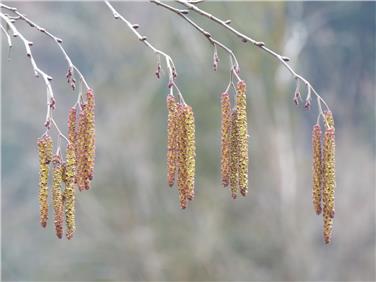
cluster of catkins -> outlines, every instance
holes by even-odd
[[[239,81],[236,86],[236,95],[233,109],[231,105],[230,93],[226,92],[221,94],[221,172],[222,184],[226,187],[230,185],[232,196],[235,199],[239,190],[241,195],[246,196],[248,189],[248,135],[247,124],[246,101],[246,85],[244,81]]]
[[[53,152],[53,142],[51,137],[47,133],[37,140],[39,155],[40,173],[39,188],[40,220],[42,227],[47,227],[48,211],[48,180],[50,163],[52,166],[52,198],[54,213],[54,219],[56,234],[58,238],[62,238],[63,234],[64,216],[65,214],[66,230],[66,238],[72,239],[75,229],[75,188],[78,187],[80,191],[89,189],[93,174],[95,154],[95,122],[94,118],[95,102],[93,90],[89,90],[86,94],[86,102],[81,103],[77,120],[77,111],[76,106],[70,109],[68,119],[68,144],[66,150],[65,162],[63,161],[59,147],[55,155]],[[66,187],[62,191],[62,185]]]
[[[192,200],[194,196],[195,170],[195,153],[196,149],[195,142],[195,126],[194,115],[191,107],[184,103],[177,102],[173,95],[169,94],[167,97],[168,121],[167,129],[168,133],[167,148],[168,146],[167,157],[167,176],[168,184],[171,188],[176,181],[179,194],[179,199],[180,207],[184,210],[187,206],[188,200]]]
[[[335,131],[333,115],[329,110],[325,114],[325,134],[323,138],[323,145],[322,142],[322,133],[320,125],[318,123],[313,126],[312,135],[312,145],[313,163],[312,167],[313,175],[313,183],[312,190],[313,206],[318,216],[322,211],[324,224],[323,231],[323,235],[325,243],[328,244],[331,239],[333,222],[335,211],[335,207],[334,203],[336,182],[335,177]]]

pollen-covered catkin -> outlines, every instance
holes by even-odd
[[[221,94],[221,173],[222,183],[224,187],[228,187],[230,180],[230,158],[231,136],[231,108],[230,97],[229,93],[226,92]]]
[[[90,188],[89,182],[93,179],[94,174],[95,156],[95,98],[93,90],[88,90],[87,95],[87,106],[85,110],[86,112],[87,123],[86,128],[87,148],[86,166],[85,175],[86,181],[85,190]]]
[[[167,104],[168,114],[167,129],[168,133],[167,140],[167,176],[168,184],[171,188],[174,185],[176,172],[177,152],[177,106],[176,101],[174,96],[168,94],[167,99]]]
[[[187,187],[187,199],[191,201],[194,197],[195,172],[195,158],[196,154],[195,137],[195,125],[194,114],[192,110],[191,106],[186,106],[185,109],[186,118],[185,119],[186,124],[187,146],[186,150],[187,154],[187,179],[186,183]]]
[[[73,144],[75,143],[76,137],[76,117],[77,111],[75,107],[72,107],[69,112],[68,117],[68,140]]]
[[[324,141],[323,158],[323,206],[324,228],[324,239],[325,243],[329,243],[331,239],[332,228],[335,211],[335,203],[334,205],[335,197],[336,180],[335,177],[335,130],[334,125],[325,131]]]
[[[232,196],[235,199],[237,196],[238,189],[239,183],[239,143],[238,141],[239,137],[238,133],[237,112],[236,110],[233,110],[231,116],[231,135],[230,162],[230,184]]]
[[[49,169],[48,164],[50,163],[52,156],[52,145],[53,147],[51,136],[45,135],[37,140],[39,159],[39,175],[40,173],[39,182],[39,194],[40,216],[40,222],[43,228],[47,226],[48,214],[48,175]]]
[[[236,120],[238,133],[239,153],[238,157],[239,159],[239,188],[242,195],[246,196],[248,189],[248,140],[247,117],[247,111],[246,104],[247,106],[246,95],[246,85],[244,81],[239,81],[236,88],[237,88],[236,100],[237,118]]]
[[[75,192],[74,188],[75,170],[76,159],[75,154],[75,150],[73,144],[68,144],[66,154],[66,161],[65,178],[66,178],[64,194],[65,213],[66,225],[67,225],[66,236],[69,239],[71,239],[75,230]]]
[[[187,160],[188,158],[186,149],[188,144],[187,142],[186,116],[185,109],[185,105],[178,103],[177,106],[178,113],[177,124],[177,129],[178,135],[177,139],[178,145],[178,161],[177,159],[178,167],[178,172],[177,170],[178,177],[177,182],[178,186],[179,198],[180,207],[184,210],[187,206],[187,183],[188,173]]]
[[[56,155],[52,159],[53,169],[52,192],[53,200],[53,204],[55,217],[54,220],[56,233],[57,237],[61,239],[63,234],[63,206],[61,186],[62,182],[62,162],[60,156]]]
[[[80,191],[84,190],[85,184],[84,165],[85,161],[86,141],[86,127],[87,121],[85,107],[86,109],[87,104],[81,104],[81,110],[79,114],[78,121],[78,126],[75,146],[76,156],[76,179],[77,185]]]
[[[312,132],[312,199],[314,208],[317,215],[321,213],[322,209],[321,205],[322,183],[323,172],[322,167],[322,163],[321,140],[321,136],[322,132],[319,124],[314,124]]]

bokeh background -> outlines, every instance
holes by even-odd
[[[193,19],[234,50],[241,65],[241,74],[248,86],[248,117],[250,136],[250,191],[248,197],[232,200],[229,191],[221,187],[219,166],[220,126],[219,95],[228,83],[228,57],[220,51],[221,63],[217,72],[212,71],[212,49],[205,38],[175,14],[147,2],[117,2],[112,4],[131,22],[140,24],[140,30],[154,45],[172,56],[179,74],[177,82],[196,115],[197,155],[196,197],[187,210],[179,209],[177,191],[166,186],[166,74],[159,80],[155,78],[156,59],[153,53],[139,42],[122,22],[115,20],[103,2],[3,2],[15,6],[35,21],[64,39],[64,46],[96,92],[97,157],[94,182],[91,190],[77,194],[77,230],[73,240],[58,240],[54,235],[52,214],[46,231],[39,226],[38,189],[38,159],[35,140],[42,134],[45,114],[45,87],[42,80],[34,78],[21,41],[15,39],[10,62],[5,37],[1,38],[2,180],[2,279],[12,281],[160,281],[177,280],[182,281],[253,280],[304,281],[375,280],[375,115],[375,2],[206,2],[199,6],[224,19],[232,19],[232,25],[292,59],[291,65],[311,82],[331,106],[336,121],[337,167],[336,214],[332,244],[324,245],[322,238],[322,217],[315,215],[311,202],[311,129],[317,115],[316,104],[309,112],[293,104],[294,80],[278,61],[252,46],[241,43],[235,36],[205,19],[191,13]],[[70,89],[65,80],[66,64],[54,43],[22,22],[16,23],[21,32],[34,43],[32,49],[40,67],[54,77],[53,86],[57,100],[56,119],[65,132],[67,113],[77,94]]]

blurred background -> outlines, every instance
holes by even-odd
[[[16,38],[9,62],[6,38],[2,35],[1,69],[2,151],[2,279],[12,281],[173,281],[261,280],[298,281],[314,280],[319,281],[375,281],[375,27],[375,2],[206,2],[199,6],[224,19],[232,19],[231,25],[291,59],[291,66],[309,80],[330,105],[336,122],[337,170],[336,213],[332,243],[325,246],[322,237],[322,217],[315,215],[311,201],[311,129],[318,115],[315,102],[311,111],[304,110],[303,105],[296,107],[292,101],[295,85],[293,78],[274,58],[254,47],[240,42],[234,35],[202,17],[191,13],[191,17],[234,51],[240,63],[242,78],[247,82],[250,156],[250,184],[248,197],[232,200],[230,192],[220,185],[220,109],[219,94],[226,88],[228,81],[228,57],[219,50],[221,60],[218,71],[212,71],[212,49],[205,38],[182,19],[170,12],[147,2],[117,2],[112,4],[132,23],[140,24],[139,31],[157,47],[171,55],[175,62],[178,74],[177,82],[188,104],[193,107],[196,119],[197,151],[196,197],[187,210],[179,209],[177,191],[166,185],[166,72],[159,81],[155,78],[156,58],[151,50],[142,45],[121,21],[116,21],[103,2],[3,2],[17,8],[42,26],[64,39],[64,47],[96,92],[97,155],[94,181],[90,191],[77,194],[77,229],[73,240],[58,240],[54,233],[52,212],[46,230],[40,227],[38,200],[38,159],[35,140],[44,132],[43,125],[45,114],[45,87],[43,81],[34,77],[22,43]],[[65,80],[66,64],[56,45],[43,34],[18,21],[17,26],[24,36],[34,42],[32,49],[39,66],[54,77],[53,86],[57,101],[56,119],[65,132],[68,108],[75,102],[77,91],[72,92]]]

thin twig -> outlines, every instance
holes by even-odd
[[[153,51],[156,55],[160,55],[164,57],[166,62],[166,65],[168,69],[169,73],[169,80],[168,87],[171,89],[172,86],[174,86],[178,93],[183,103],[185,103],[184,99],[180,91],[176,85],[174,81],[174,80],[176,76],[176,69],[173,61],[171,57],[167,54],[153,46],[147,39],[147,37],[142,35],[136,30],[136,29],[140,26],[136,24],[132,24],[120,14],[117,11],[109,2],[110,1],[104,1],[105,3],[111,11],[115,19],[119,19],[123,21],[128,27],[136,36],[137,38]]]
[[[35,28],[49,37],[56,43],[63,54],[66,61],[67,61],[68,67],[71,71],[76,70],[80,77],[80,78],[85,85],[87,89],[91,89],[90,88],[84,77],[77,67],[73,64],[65,49],[64,49],[62,45],[63,41],[58,37],[54,35],[28,18],[23,14],[18,11],[17,8],[11,7],[8,6],[0,3],[0,8],[3,8],[13,12],[14,13],[21,19],[28,23],[30,26]]]
[[[183,5],[189,9],[194,11],[199,14],[206,17],[227,29],[239,37],[243,43],[249,42],[275,57],[278,60],[283,64],[296,80],[301,80],[307,87],[309,89],[315,94],[320,102],[324,104],[327,110],[330,110],[327,104],[321,96],[317,92],[312,86],[309,81],[302,76],[295,72],[289,64],[288,65],[289,58],[281,55],[274,51],[266,47],[264,42],[258,41],[240,32],[234,28],[230,26],[228,20],[224,21],[201,9],[196,6],[188,1],[181,0],[177,0],[177,2]],[[324,118],[324,114],[320,106],[319,109],[320,113]]]
[[[191,19],[185,15],[189,12],[186,10],[181,10],[173,7],[158,0],[150,0],[150,2],[155,4],[158,6],[165,8],[170,11],[173,12],[181,17],[189,23],[197,30],[204,35],[204,36],[210,43],[213,47],[218,46],[220,47],[227,52],[234,61],[235,65],[232,65],[231,69],[235,68],[234,70],[239,73],[239,66],[238,61],[232,50],[226,46],[224,44],[213,38],[211,34],[201,27]]]
[[[0,24],[0,27],[1,29],[4,33],[7,38],[8,44],[10,49],[12,46],[12,42],[11,37],[4,27]]]

